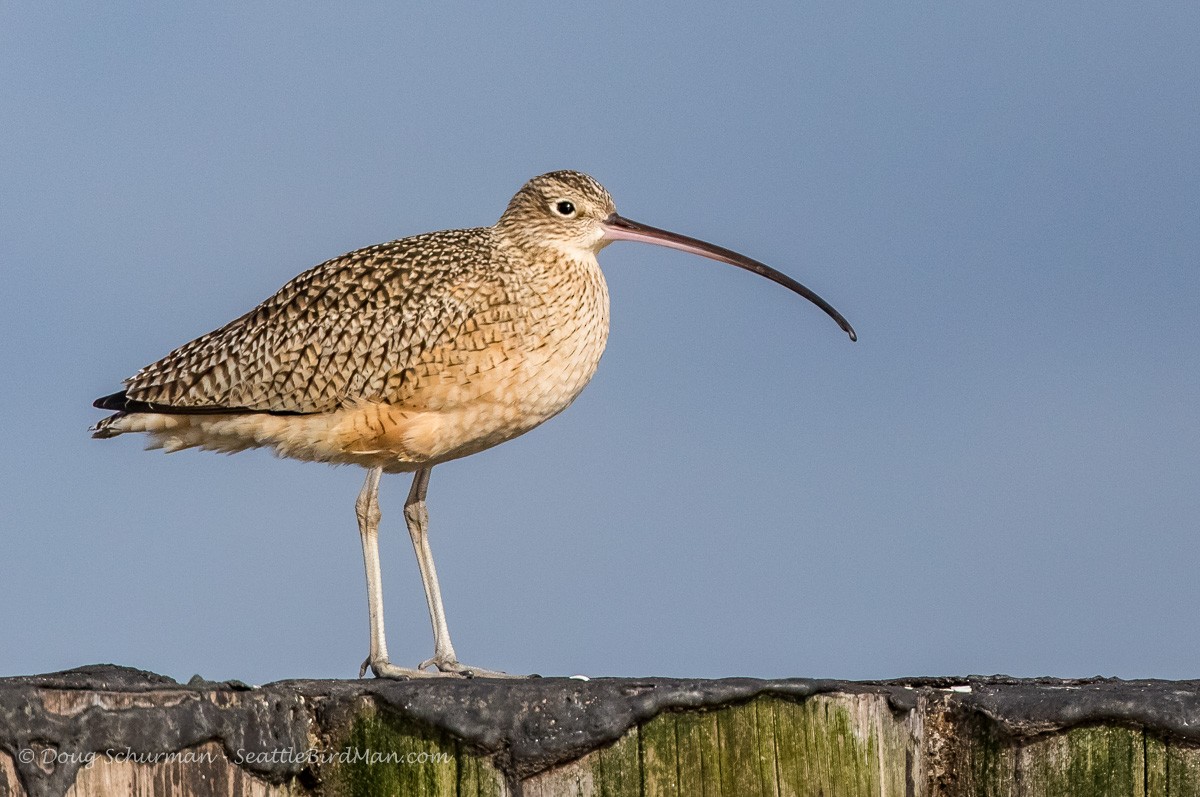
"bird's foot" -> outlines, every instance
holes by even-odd
[[[465,674],[459,673],[438,671],[427,671],[421,668],[417,669],[397,666],[393,664],[387,659],[383,658],[373,661],[369,658],[360,666],[359,678],[363,677],[369,667],[376,678],[406,679],[421,678],[452,677],[463,677]]]
[[[499,678],[520,678],[524,676],[510,674],[499,671],[495,671],[464,664],[451,657],[440,657],[436,656],[421,663],[418,667],[419,671],[431,676],[458,676],[471,678],[476,677]],[[436,667],[436,671],[426,671],[430,667]]]

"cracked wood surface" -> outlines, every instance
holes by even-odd
[[[427,681],[285,681],[259,687],[195,679],[187,684],[129,668],[100,665],[46,675],[0,679],[0,797],[48,795],[381,795],[637,795],[641,797],[709,795],[844,795],[957,797],[961,795],[1200,795],[1200,686],[1197,682],[1025,679],[1001,677],[929,678],[866,682],[801,679],[563,679]]]

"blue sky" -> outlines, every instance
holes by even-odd
[[[516,441],[432,472],[431,534],[455,644],[463,661],[516,672],[611,675],[883,677],[974,673],[1196,677],[1200,639],[1179,624],[1197,595],[1200,531],[1200,39],[1196,4],[758,4],[473,5],[400,11],[394,4],[6,5],[0,6],[0,336],[7,409],[0,481],[0,674],[33,673],[107,660],[186,678],[352,677],[367,651],[366,599],[353,505],[363,472],[280,460],[266,454],[143,453],[139,439],[89,440],[90,401],[174,347],[243,313],[298,272],[349,249],[434,229],[491,224],[526,178],[558,167],[586,170],[607,186],[625,216],[732,247],[783,270],[818,291],[857,327],[857,345],[811,305],[762,278],[680,253],[622,242],[601,254],[612,297],[612,337],[595,380],[567,412]],[[431,654],[431,634],[401,513],[407,476],[382,480],[384,585],[392,660],[409,666]]]

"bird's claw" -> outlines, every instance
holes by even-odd
[[[415,669],[395,665],[385,658],[373,660],[369,657],[360,665],[359,678],[363,678],[369,668],[376,678],[404,679],[425,678],[472,678],[476,677],[499,678],[520,678],[520,676],[463,664],[452,658],[436,656],[423,662]]]
[[[501,678],[520,678],[520,676],[463,664],[452,658],[434,656],[418,665],[418,669],[431,675],[446,675],[451,676],[455,675],[470,678],[478,677]],[[428,672],[428,667],[436,667],[436,672]]]
[[[368,667],[376,678],[399,679],[431,678],[444,677],[463,677],[458,673],[435,671],[429,671],[398,666],[391,663],[388,659],[384,658],[372,661],[369,657],[360,668],[359,677],[363,678]]]

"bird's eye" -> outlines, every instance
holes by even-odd
[[[555,209],[558,214],[565,217],[574,216],[576,208],[572,202],[565,200],[561,200],[554,205]]]

